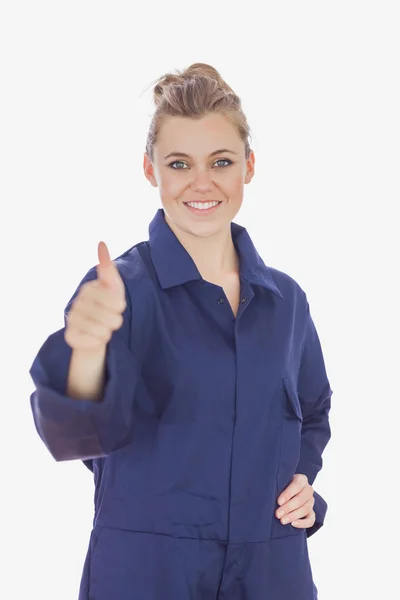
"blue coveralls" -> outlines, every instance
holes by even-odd
[[[231,222],[232,237],[240,259],[241,302],[236,319],[222,287],[203,280],[191,257],[165,221],[164,209],[159,209],[149,227],[149,240],[138,243],[114,260],[126,286],[127,304],[122,328],[115,332],[107,346],[104,401],[76,400],[65,395],[67,374],[72,351],[64,339],[64,327],[49,336],[34,359],[30,372],[36,388],[30,399],[36,430],[56,461],[81,459],[95,476],[95,515],[80,586],[79,600],[315,600],[317,596],[309,559],[307,538],[322,526],[328,504],[315,492],[316,524],[307,530],[281,524],[275,515],[277,497],[297,473],[306,474],[311,485],[322,466],[322,453],[330,437],[329,414],[332,391],[326,373],[322,351],[305,293],[290,275],[265,265],[257,252],[246,229]],[[82,284],[98,276],[94,265],[85,276],[65,308],[66,315]]]

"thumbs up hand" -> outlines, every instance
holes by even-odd
[[[67,316],[67,324],[64,336],[69,346],[74,349],[97,349],[105,346],[111,338],[113,331],[117,330],[123,325],[123,318],[122,314],[125,310],[127,305],[126,300],[125,285],[114,262],[110,258],[109,252],[105,243],[101,241],[98,245],[98,253],[99,263],[96,267],[97,273],[97,279],[83,283],[78,293]]]
[[[116,294],[125,299],[125,286],[117,268],[113,261],[111,261],[108,249],[105,243],[101,241],[98,245],[98,253],[99,263],[96,268],[97,268],[98,280],[103,284],[104,288],[114,290]]]

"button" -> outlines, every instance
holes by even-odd
[[[248,298],[244,297],[241,299],[241,303],[245,303],[247,299]]]
[[[224,298],[220,297],[222,298],[219,298],[218,303],[221,304],[224,302]]]

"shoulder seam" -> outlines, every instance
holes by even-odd
[[[305,325],[304,329],[304,333],[303,337],[301,350],[299,364],[299,372],[300,372],[306,343],[307,336],[308,322],[309,315],[310,311],[309,303],[306,296],[305,292],[303,291],[305,297],[306,303]],[[299,378],[299,374],[298,372],[298,376]]]

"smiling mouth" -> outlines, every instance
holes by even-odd
[[[218,205],[222,202],[220,201],[195,201],[193,202],[184,202],[184,204],[193,208],[204,209],[208,209]]]
[[[184,203],[193,214],[205,214],[203,215],[209,214],[215,211],[220,205],[223,201],[206,201],[208,202],[202,201],[197,202],[186,202]]]

